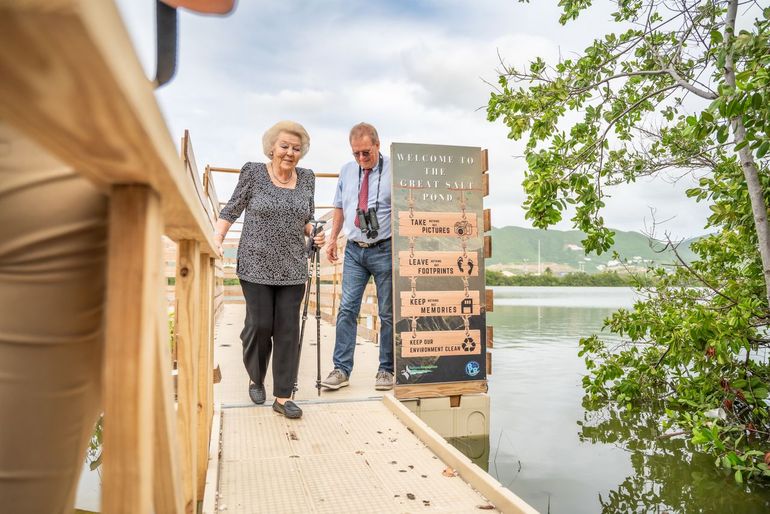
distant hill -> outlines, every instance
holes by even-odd
[[[592,273],[618,265],[613,261],[613,252],[617,252],[624,260],[643,267],[650,263],[664,264],[674,262],[675,258],[671,251],[660,253],[655,251],[662,246],[656,243],[652,249],[648,237],[638,232],[615,231],[615,244],[610,250],[599,255],[593,254],[586,255],[580,241],[586,236],[580,231],[543,230],[509,226],[501,228],[493,228],[491,232],[492,240],[492,258],[486,260],[487,266],[502,265],[524,265],[531,271],[538,261],[538,240],[540,244],[540,259],[544,270],[546,265],[555,264],[562,271],[574,270]],[[683,241],[678,250],[681,256],[687,261],[691,261],[695,257],[689,247],[690,243],[696,239]]]

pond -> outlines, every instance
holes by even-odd
[[[546,287],[494,287],[494,311],[488,314],[487,322],[494,327],[493,372],[489,381],[491,404],[488,472],[541,512],[563,514],[636,512],[701,513],[770,513],[770,489],[735,484],[732,477],[715,468],[712,458],[692,451],[685,438],[656,440],[660,427],[657,413],[649,412],[622,415],[611,409],[588,411],[584,406],[581,379],[587,370],[578,354],[578,340],[600,330],[604,319],[619,307],[631,307],[635,299],[634,291],[625,288]],[[607,339],[617,339],[613,334],[606,334]]]

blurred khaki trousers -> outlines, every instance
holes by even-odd
[[[107,200],[86,180],[66,169],[0,122],[0,511],[16,514],[72,513],[77,484],[89,439],[100,410],[101,368],[107,232]]]

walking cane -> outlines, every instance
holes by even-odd
[[[320,289],[320,249],[316,249],[315,255],[316,301],[316,311],[317,333],[316,345],[317,349],[317,377],[316,384],[317,394],[320,398],[321,392],[321,352],[320,348],[321,328]],[[323,230],[320,226],[318,230]]]
[[[313,226],[309,240],[307,244],[308,261],[313,265],[316,277],[316,307],[318,323],[317,345],[318,349],[318,370],[317,387],[320,395],[320,282],[320,249],[315,246],[314,241],[314,236],[321,232],[325,221],[319,220],[311,220],[310,222]],[[300,335],[298,345],[298,352],[294,376],[294,384],[292,394],[292,401],[298,389],[298,376],[305,326],[308,312],[310,291],[313,280],[313,269],[308,274],[302,315]]]

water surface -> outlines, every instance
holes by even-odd
[[[707,513],[770,513],[770,490],[737,485],[732,478],[716,469],[710,457],[691,452],[684,438],[654,442],[659,430],[658,417],[652,413],[621,415],[608,409],[590,412],[583,407],[582,376],[586,373],[583,361],[577,355],[579,339],[601,330],[603,320],[620,307],[630,308],[635,300],[634,291],[626,288],[549,287],[494,287],[494,312],[487,314],[487,322],[494,327],[493,372],[489,380],[491,414],[489,473],[539,511],[563,514],[632,512]],[[611,334],[603,334],[608,339],[618,339]]]

